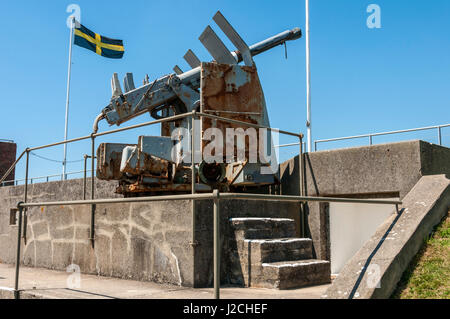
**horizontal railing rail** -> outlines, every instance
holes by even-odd
[[[28,179],[28,180],[32,185],[34,181],[40,180],[44,180],[47,182],[49,182],[51,178],[57,177],[61,177],[61,180],[64,180],[64,175],[68,176],[71,175],[81,174],[84,173],[84,170],[79,170],[81,171],[68,172],[64,174],[55,174],[43,176],[33,177]],[[15,179],[17,180],[12,180],[4,181],[0,184],[3,186],[8,185],[17,185],[21,182],[25,182],[25,179]],[[92,170],[87,170],[90,171]]]
[[[438,144],[442,146],[443,145],[442,140],[442,133],[441,131],[443,128],[450,127],[450,124],[444,124],[440,125],[424,127],[409,129],[392,131],[372,133],[343,137],[315,140],[314,143],[314,150],[317,151],[318,147],[317,147],[319,143],[322,143],[338,141],[365,138],[369,138],[369,145],[373,145],[373,137],[380,136],[405,133],[420,131],[437,129],[438,137],[437,135],[438,140]],[[300,143],[290,143],[286,144],[277,145],[276,147],[282,148],[285,147],[296,146]]]
[[[391,131],[365,134],[352,136],[335,138],[316,140],[314,141],[315,151],[317,151],[317,145],[320,143],[332,142],[345,140],[365,138],[369,138],[369,145],[373,145],[373,137],[389,135],[405,133],[421,131],[430,130],[437,130],[438,136],[438,144],[442,146],[442,136],[441,132],[442,128],[450,127],[450,124],[444,124],[442,125],[431,126],[425,127],[416,128],[401,130]]]
[[[13,140],[5,139],[0,139],[0,142],[13,143],[15,142]]]

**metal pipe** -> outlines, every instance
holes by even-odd
[[[192,112],[187,112],[189,113],[185,113],[161,119],[151,121],[126,127],[112,130],[94,134],[96,137],[105,135],[124,131],[142,127],[161,123],[165,122],[169,122],[181,119],[192,116]]]
[[[98,124],[101,120],[105,118],[105,115],[102,113],[100,113],[95,119],[93,125],[93,132],[94,134],[98,132]]]
[[[88,156],[86,153],[84,156],[84,168],[83,185],[83,200],[87,199],[86,198],[86,183],[87,171],[86,173],[87,167],[87,160]]]
[[[442,141],[441,130],[441,126],[439,126],[438,129],[438,141],[440,146],[442,146]]]
[[[18,211],[19,215],[18,220],[18,225],[17,242],[16,259],[15,272],[15,276],[14,295],[15,299],[19,299],[20,298],[19,293],[19,288],[18,290],[19,285],[19,281],[20,261],[21,237],[22,229],[22,221],[23,207],[20,206],[21,202],[18,205]]]
[[[450,127],[450,124],[445,124],[441,125],[433,126],[417,128],[402,130],[390,131],[386,132],[372,133],[359,135],[344,137],[332,138],[328,139],[316,140],[315,143],[331,142],[336,141],[346,140],[350,139],[365,138],[372,136],[372,137],[377,136],[389,135],[396,134],[412,132],[441,128]]]
[[[290,132],[274,128],[264,126],[256,124],[240,121],[231,119],[209,114],[198,112],[197,111],[197,115],[203,117],[214,119],[219,121],[242,125],[250,127],[267,129],[268,130],[273,132],[277,132],[283,134],[298,137],[296,138],[300,137],[300,134]]]
[[[372,135],[369,135],[369,144],[371,147],[372,143]]]
[[[23,208],[28,207],[53,206],[81,205],[94,204],[132,203],[141,202],[163,201],[174,200],[188,200],[192,199],[201,200],[213,199],[213,193],[208,193],[200,194],[175,195],[154,196],[146,197],[115,198],[107,199],[76,200],[68,201],[45,202],[27,203],[19,203],[18,205]],[[223,193],[219,196],[223,199],[234,199],[269,200],[291,202],[343,202],[352,203],[375,204],[401,205],[402,201],[389,200],[367,199],[344,198],[322,197],[299,196],[283,195],[272,195],[235,193]]]
[[[24,203],[27,203],[28,186],[29,166],[29,156],[30,152],[27,148],[26,157],[26,172],[25,177],[24,196]],[[26,246],[27,238],[26,240],[27,234],[27,209],[25,209],[24,212],[24,226],[23,235],[24,243]]]
[[[92,139],[91,148],[91,170],[92,168],[91,175],[91,200],[94,200],[94,196],[95,180],[94,176],[95,148],[95,136],[96,135],[92,134],[91,139]],[[94,248],[95,240],[95,218],[96,204],[92,204],[91,206],[91,210],[90,231],[90,237],[92,248]]]
[[[307,112],[307,120],[306,124],[307,128],[307,147],[308,145],[307,152],[309,153],[312,151],[311,144],[312,139],[311,134],[311,125],[312,127],[311,118],[311,80],[310,57],[310,38],[309,15],[309,0],[305,0],[305,13],[306,17],[305,26],[305,38],[306,46],[305,44],[306,52],[306,80]]]
[[[166,118],[134,125],[127,127],[112,130],[104,132],[94,134],[95,137],[100,136],[106,135],[114,133],[133,129],[151,125],[160,123],[173,121],[187,117],[193,116],[190,112]],[[47,148],[64,144],[71,143],[92,138],[92,133],[91,135],[75,138],[64,141],[57,142],[49,144],[36,147],[29,148],[30,152],[31,151]]]
[[[221,255],[220,242],[220,202],[219,193],[218,189],[213,191],[214,203],[213,221],[214,235],[214,299],[220,299],[220,259]]]
[[[73,37],[75,25],[75,17],[73,16],[71,20],[70,36],[69,53],[68,70],[67,83],[66,98],[65,121],[65,131],[64,140],[67,140],[68,132],[68,127],[69,107],[70,85],[71,76],[72,56],[72,51]],[[67,148],[67,144],[64,144],[63,170],[62,175],[63,173],[64,179],[66,179],[66,168]]]
[[[332,197],[322,197],[302,196],[280,195],[249,194],[239,193],[221,193],[221,199],[239,199],[262,200],[272,200],[292,202],[332,202],[351,203],[374,204],[386,204],[393,205],[397,204],[401,205],[403,203],[401,201],[389,200],[367,199],[346,198]]]

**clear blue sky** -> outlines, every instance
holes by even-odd
[[[0,83],[2,119],[0,138],[13,139],[18,145],[18,155],[26,146],[35,146],[62,140],[64,135],[64,122],[69,30],[66,26],[66,7],[73,2],[80,6],[82,23],[93,31],[109,37],[124,40],[126,52],[122,60],[109,60],[79,47],[74,47],[69,134],[70,138],[90,134],[94,118],[111,99],[110,79],[113,72],[118,72],[121,79],[126,72],[134,72],[135,83],[140,83],[147,72],[152,79],[171,72],[175,63],[185,70],[189,69],[182,57],[189,47],[204,60],[212,59],[197,39],[208,23],[221,35],[211,18],[220,9],[250,45],[280,32],[297,26],[304,29],[304,1],[235,0],[149,1],[2,1],[0,36],[2,45],[0,52]],[[446,123],[450,122],[450,0],[419,1],[394,0],[311,0],[311,41],[313,112],[313,139],[318,139]],[[288,61],[284,57],[284,50],[281,46],[255,58],[264,90],[272,126],[294,131],[306,131],[305,82],[305,43],[303,38],[288,44]],[[138,135],[155,135],[160,131],[155,127],[102,138],[98,142],[120,142],[136,143]],[[61,165],[31,157],[31,176],[61,173]],[[366,27],[367,5],[375,3],[381,7],[382,29],[370,29]],[[88,142],[69,145],[68,160],[79,160],[90,148]],[[406,134],[396,139],[422,138],[436,143],[436,133]],[[51,150],[39,151],[39,155],[62,160],[62,146]],[[450,128],[443,130],[444,143],[450,144]],[[69,164],[68,171],[81,170],[82,163]],[[125,125],[147,121],[150,117],[142,116]],[[17,177],[24,177],[24,162],[17,169]],[[109,129],[104,121],[99,130]],[[287,143],[296,141],[283,138],[280,142]],[[349,144],[334,144],[333,147]]]

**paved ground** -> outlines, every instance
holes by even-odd
[[[213,288],[197,289],[165,285],[148,282],[143,282],[90,275],[81,275],[80,288],[68,289],[68,280],[75,277],[71,274],[66,272],[35,268],[21,267],[19,288],[22,292],[21,298],[64,298],[101,299],[108,298],[161,299],[213,299]],[[228,299],[318,299],[330,285],[311,287],[289,290],[281,290],[257,288],[247,288],[225,287],[221,288],[221,298]],[[13,296],[12,289],[14,285],[15,269],[14,265],[0,264],[0,298],[9,298]]]

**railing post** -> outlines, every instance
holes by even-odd
[[[438,137],[439,145],[442,146],[442,141],[441,130],[441,126],[438,126]]]
[[[24,203],[27,203],[28,186],[29,170],[29,156],[30,152],[28,148],[26,150],[26,170],[25,177],[24,196]],[[23,224],[23,235],[24,243],[26,246],[27,240],[27,209],[24,209]]]
[[[220,299],[220,259],[221,255],[220,238],[220,203],[219,192],[216,188],[213,193],[214,199],[214,214],[213,218],[214,228],[214,299]]]
[[[191,118],[191,151],[191,194],[196,194],[195,185],[196,180],[195,165],[195,127],[196,113],[194,109]],[[190,243],[193,248],[195,254],[195,248],[197,244],[196,237],[196,202],[193,198],[191,201],[192,221],[192,234],[191,243]],[[195,277],[195,272],[194,274],[194,279]]]
[[[369,135],[369,145],[372,146],[372,141],[373,143],[372,139],[372,135]]]
[[[91,136],[91,170],[92,168],[91,177],[91,198],[93,201],[94,197],[95,179],[94,175],[95,155],[94,156],[95,150],[95,137],[94,132]],[[91,204],[91,214],[90,235],[90,239],[92,248],[94,248],[95,240],[95,218],[96,204]]]
[[[304,175],[304,166],[303,149],[303,145],[302,141],[303,137],[303,134],[300,134],[299,141],[300,139],[299,160],[299,190],[299,194],[300,196],[304,196],[305,192]],[[300,225],[301,237],[305,237],[305,205],[302,203],[300,203]]]
[[[86,154],[84,154],[84,169],[83,186],[83,200],[87,199],[86,198],[86,186],[87,170],[87,161],[88,155]]]
[[[317,141],[315,141],[314,144],[314,150],[317,151]]]
[[[20,298],[19,291],[18,286],[19,288],[19,282],[20,260],[21,239],[22,231],[22,223],[23,207],[21,207],[22,202],[18,203],[18,212],[19,214],[18,219],[18,223],[17,244],[16,256],[15,275],[14,296],[15,300]]]

